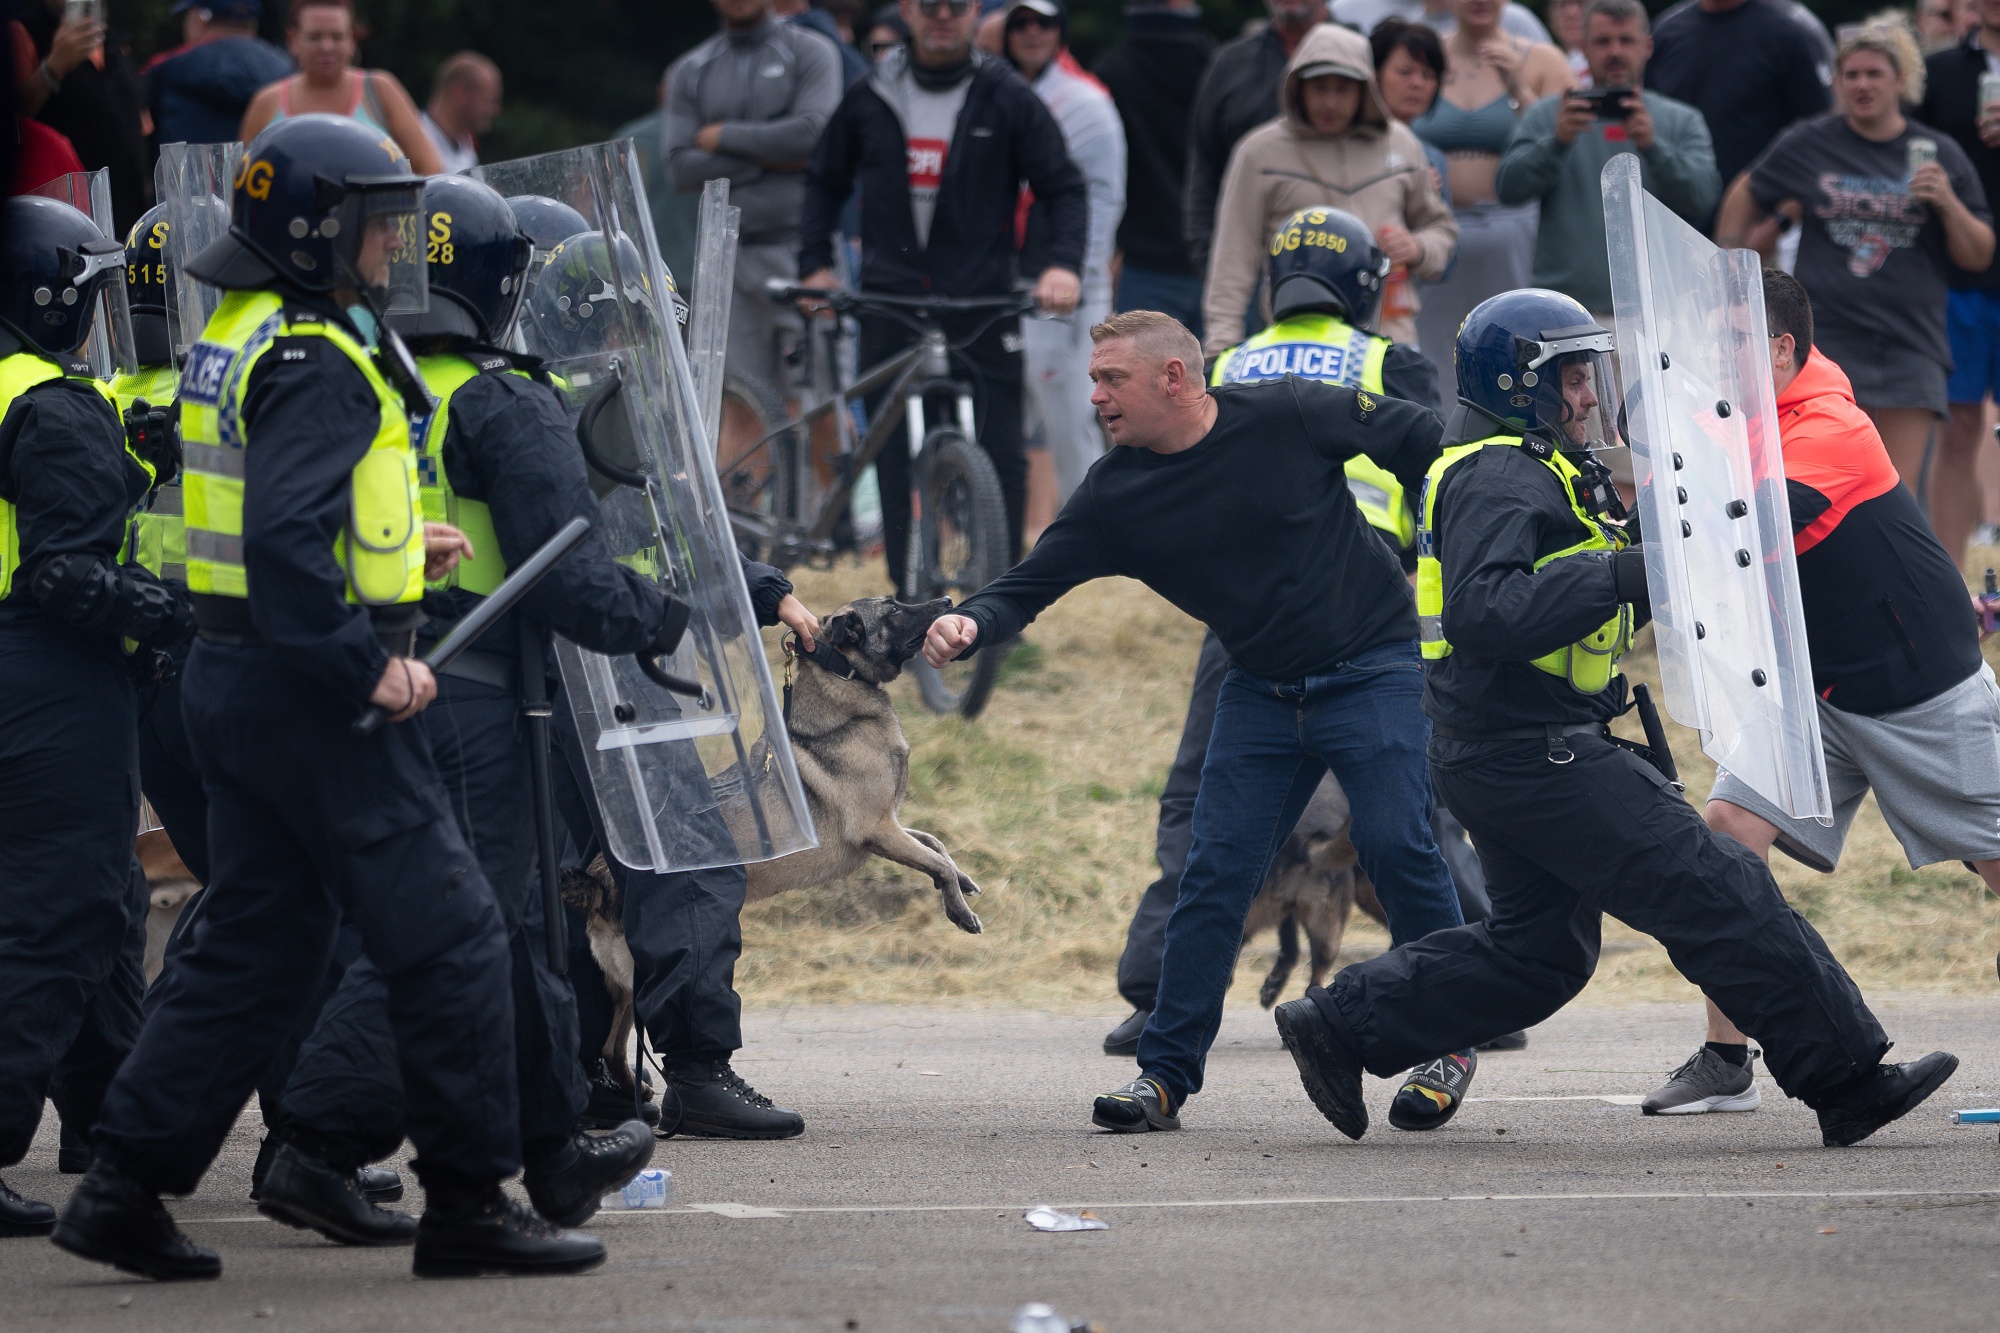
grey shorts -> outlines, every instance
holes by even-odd
[[[1821,703],[1819,713],[1833,813],[1832,827],[1789,817],[1727,772],[1720,773],[1709,798],[1742,807],[1778,828],[1777,848],[1817,871],[1833,870],[1863,796],[1873,789],[1882,815],[1914,868],[1945,861],[1976,861],[2000,858],[2000,690],[1991,667],[1983,664],[1975,674],[1935,698],[1881,717],[1858,716]]]
[[[1842,336],[1816,336],[1814,345],[1848,375],[1857,405],[1871,409],[1920,408],[1942,417],[1948,414],[1947,367],[1916,350],[1887,343],[1851,344]]]

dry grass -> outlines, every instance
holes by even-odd
[[[1158,797],[1179,736],[1200,628],[1137,583],[1116,579],[1087,586],[1059,603],[1031,629],[983,717],[972,723],[928,714],[907,679],[893,690],[913,752],[906,824],[936,833],[987,892],[975,902],[987,930],[967,937],[944,921],[927,880],[881,861],[845,884],[768,901],[747,910],[739,986],[750,1003],[958,1001],[1043,1009],[1118,1007],[1113,977],[1131,907],[1156,872],[1151,846]],[[2000,905],[1971,874],[1956,865],[1911,872],[1870,799],[1856,823],[1838,872],[1821,876],[1778,857],[1778,881],[1866,988],[1976,992],[1993,988]],[[1656,946],[1608,953],[1584,999],[1614,1002],[1695,996]],[[807,603],[824,614],[849,598],[888,590],[878,562],[795,575]],[[1714,775],[1693,734],[1668,723],[1691,798],[1704,798]],[[1235,996],[1250,1003],[1269,956],[1257,947],[1245,952]],[[1386,932],[1359,920],[1347,936],[1356,945],[1386,945]],[[1606,942],[1651,943],[1615,922],[1606,922]],[[1627,660],[1634,678],[1654,677],[1650,649]]]

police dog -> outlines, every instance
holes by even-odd
[[[797,653],[797,677],[792,689],[787,731],[820,846],[748,867],[747,901],[755,902],[786,891],[832,883],[850,875],[873,855],[916,870],[933,880],[947,919],[967,933],[980,934],[983,926],[966,899],[981,892],[934,835],[902,826],[897,815],[907,793],[909,747],[885,688],[919,652],[931,624],[952,606],[948,598],[910,606],[888,596],[852,601],[824,621],[814,654]]]
[[[1369,877],[1361,869],[1350,838],[1351,818],[1349,803],[1338,783],[1330,774],[1322,780],[1289,838],[1279,851],[1247,917],[1242,937],[1245,946],[1257,934],[1275,925],[1278,929],[1279,955],[1259,991],[1259,1003],[1269,1010],[1282,992],[1299,959],[1299,929],[1303,927],[1310,947],[1310,985],[1324,985],[1338,954],[1348,919],[1356,906],[1374,920],[1387,924]]]

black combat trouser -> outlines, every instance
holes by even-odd
[[[634,962],[634,1014],[667,1069],[727,1058],[742,1046],[740,998],[733,986],[734,967],[742,948],[740,917],[747,889],[747,872],[740,864],[667,874],[627,868],[609,854],[571,711],[559,700],[554,712],[560,761],[552,765],[558,805],[580,861],[587,864],[600,850],[623,893],[623,931]],[[580,1045],[583,1058],[594,1066],[609,1025],[609,1012],[602,999],[602,975],[588,960],[581,917],[570,915],[573,975],[585,1021]]]
[[[105,1088],[137,1036],[143,965],[145,888],[133,851],[139,799],[135,691],[114,639],[85,636],[49,620],[33,607],[0,605],[0,1168],[24,1158],[50,1096],[67,1124],[83,1128],[96,1120]]]
[[[1544,739],[1472,742],[1433,737],[1430,750],[1434,787],[1473,833],[1485,865],[1494,914],[1486,921],[1441,931],[1342,970],[1315,1000],[1377,1075],[1390,1076],[1441,1051],[1459,1050],[1542,1021],[1579,993],[1595,970],[1604,913],[1660,940],[1678,970],[1763,1048],[1772,1074],[1785,1093],[1812,1103],[1877,1065],[1889,1043],[1857,989],[1813,927],[1786,903],[1765,863],[1734,839],[1715,833],[1651,765],[1597,735],[1570,735],[1571,763],[1552,764]]]
[[[1192,816],[1222,683],[1231,663],[1214,634],[1206,631],[1199,654],[1186,719],[1175,758],[1162,792],[1156,832],[1156,858],[1161,873],[1143,893],[1132,918],[1116,971],[1120,995],[1137,1010],[1151,1011],[1155,1004],[1165,944],[1166,923],[1178,899],[1180,882],[1193,841]],[[1491,911],[1478,858],[1458,822],[1439,799],[1431,812],[1433,835],[1451,873],[1465,920],[1484,920]]]
[[[182,716],[180,670],[151,686],[141,708],[138,730],[138,754],[142,789],[180,858],[197,881],[206,885],[209,874],[206,797]]]
[[[560,1149],[571,1137],[588,1095],[577,1053],[578,1017],[570,982],[548,967],[526,729],[516,692],[444,674],[436,702],[420,716],[458,824],[496,894],[508,929],[523,1159],[533,1162]],[[301,1050],[283,1099],[282,1124],[305,1132],[334,1165],[348,1169],[393,1153],[405,1133],[405,1094],[389,1012],[389,987],[375,961],[364,956],[349,969]]]
[[[159,996],[137,1045],[108,1093],[93,1139],[97,1153],[154,1190],[185,1194],[197,1185],[274,1054],[296,1032],[326,975],[343,911],[384,976],[409,1105],[417,1175],[430,1187],[481,1188],[514,1174],[520,1163],[506,933],[497,902],[450,814],[422,726],[389,724],[365,739],[352,734],[357,707],[296,674],[270,649],[199,643],[191,653],[183,692],[184,717],[208,796],[212,878],[188,946],[158,980]]]

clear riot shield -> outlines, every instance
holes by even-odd
[[[106,284],[81,355],[88,361],[96,378],[107,381],[120,374],[137,370],[138,363],[124,281]],[[123,246],[125,238],[117,234],[111,198],[109,171],[107,167],[92,173],[71,173],[48,182],[29,192],[60,201],[89,216],[105,237]]]
[[[1623,409],[1638,489],[1655,634],[1668,712],[1701,734],[1704,753],[1796,818],[1830,819],[1831,810],[1797,574],[1771,374],[1758,256],[1749,251],[1719,249],[1642,189],[1638,158],[1624,153],[1606,165],[1602,177]]]
[[[479,167],[475,174],[506,196],[543,195],[570,205],[595,229],[558,245],[538,276],[523,318],[534,322],[529,343],[566,391],[601,508],[600,527],[620,561],[653,577],[694,609],[685,638],[663,669],[704,687],[698,699],[663,689],[635,657],[609,658],[558,640],[558,661],[612,855],[632,868],[672,871],[765,860],[815,845],[815,838],[745,584],[673,311],[672,287],[660,259],[633,145],[623,141]]]
[[[734,295],[733,282],[741,212],[728,204],[729,181],[720,178],[706,183],[701,198],[693,276],[693,298],[687,331],[688,353],[698,406],[707,427],[707,447],[712,455],[717,445],[728,330]]]
[[[244,150],[237,143],[192,145],[177,143],[162,145],[155,173],[156,192],[169,224],[166,249],[169,325],[177,363],[188,348],[198,339],[223,296],[219,289],[183,277],[187,262],[228,231],[234,174]]]

